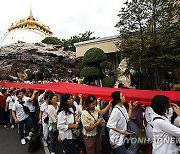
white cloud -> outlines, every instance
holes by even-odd
[[[50,27],[56,37],[61,38],[69,38],[74,35],[78,35],[79,33],[83,33],[86,31],[94,31],[94,36],[98,37],[102,37],[114,35],[118,34],[117,29],[113,27],[119,21],[117,15],[123,5],[124,0],[66,0],[5,0],[0,2],[0,45],[3,39],[4,34],[13,22],[19,21],[20,19],[28,17],[31,3],[34,18],[38,20],[44,24]]]

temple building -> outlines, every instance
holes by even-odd
[[[12,23],[11,27],[8,30],[8,31],[5,35],[4,41],[2,42],[2,46],[8,45],[14,43],[22,42],[31,43],[37,43],[41,42],[44,38],[53,36],[52,35],[52,32],[49,27],[41,23],[33,17],[32,10],[33,9],[30,9],[30,13],[28,18],[26,19],[22,19],[18,22]]]

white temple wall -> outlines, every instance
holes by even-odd
[[[49,37],[45,35],[44,34],[39,32],[40,31],[35,30],[23,29],[15,29],[11,31],[5,36],[3,43],[2,41],[2,46],[8,45],[14,43],[18,43],[18,41],[22,41],[28,43],[38,43],[42,41],[45,37]]]

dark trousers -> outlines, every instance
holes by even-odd
[[[62,142],[64,149],[66,154],[78,154],[78,153],[75,142],[72,138],[72,140],[70,139],[64,139]]]
[[[57,130],[53,132],[51,131],[49,131],[50,139],[50,152],[55,152],[55,148],[57,140],[58,134],[58,130]]]
[[[35,112],[30,112],[29,114],[30,126],[31,130],[34,126],[34,124]]]
[[[82,132],[79,137],[75,139],[74,140],[75,144],[78,145],[79,149],[83,151],[85,153],[86,152],[86,148],[84,142],[83,141],[83,137]]]
[[[121,146],[120,146],[116,148],[115,148],[113,153],[116,154],[127,154],[127,151],[124,145],[123,145]]]
[[[31,130],[30,126],[30,122],[29,117],[19,122],[18,126],[20,138],[20,140],[24,138],[24,124],[25,126],[25,136],[28,136],[29,134],[30,128]]]
[[[8,112],[5,111],[5,108],[0,107],[0,125],[4,126],[7,125],[9,120],[8,119]]]

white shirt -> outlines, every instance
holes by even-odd
[[[73,102],[73,103],[76,108],[76,112],[79,114],[82,114],[82,105],[78,105],[76,101]]]
[[[149,106],[147,106],[145,110],[145,117],[147,124],[147,125],[151,125],[152,127],[153,123],[152,125],[153,121],[153,117],[152,119],[153,114],[155,114],[155,113],[151,107]]]
[[[38,96],[38,103],[40,107],[44,102],[44,97],[46,92],[43,93]]]
[[[153,140],[153,117],[155,116],[153,116],[155,113],[151,107],[149,105],[147,108],[146,106],[145,113],[145,117],[147,124],[145,128],[146,132],[146,135],[148,139],[152,142]]]
[[[74,124],[74,119],[75,119],[73,114],[68,114],[70,113],[65,114],[65,111],[61,111],[58,115],[58,120],[57,127],[59,131],[59,133],[61,140],[67,139],[71,139],[73,138],[72,133],[72,129],[68,129],[68,125],[70,124]],[[82,107],[81,109],[80,106],[74,102],[74,106],[76,107],[76,111],[74,112],[75,111],[71,108],[68,109],[73,113],[78,114],[76,115],[80,115],[82,111]]]
[[[19,102],[17,99],[13,105],[12,110],[13,111],[17,112],[16,113],[16,116],[19,121],[21,121],[27,118],[29,115],[25,113],[23,107]]]
[[[179,117],[178,115],[174,121],[174,125],[178,127],[180,127],[180,115]]]
[[[177,127],[171,124],[170,122],[166,117],[155,114],[153,118],[156,117],[161,117],[164,119],[157,119],[153,121],[153,149],[152,153],[155,154],[179,154],[178,148],[174,142],[175,137],[180,137],[180,128]]]
[[[42,120],[44,123],[44,119],[48,116],[48,105],[45,101],[42,105],[41,103],[40,110],[40,111],[44,112],[42,114]]]
[[[75,123],[74,122],[74,115],[72,114],[68,114],[70,113],[65,114],[65,111],[61,111],[58,115],[58,119],[57,128],[58,128],[60,137],[62,141],[65,139],[72,139],[72,130],[70,129],[68,129],[68,125],[71,124]],[[70,108],[68,109],[72,112],[74,112],[72,108]]]
[[[35,106],[33,104],[33,100],[32,102],[28,101],[30,100],[30,97],[28,97],[24,96],[23,100],[25,101],[25,104],[28,108],[29,106],[30,112],[35,112]]]
[[[107,125],[108,129],[109,127],[110,129],[109,133],[110,139],[110,144],[113,145],[114,148],[118,147],[124,144],[124,140],[123,142],[125,135],[123,134],[121,134],[117,132],[110,128],[112,128],[116,128],[120,130],[127,130],[127,124],[126,120],[127,119],[128,121],[129,117],[127,111],[124,106],[120,107],[116,105],[113,109],[109,118]],[[124,117],[123,115],[124,113]],[[125,118],[126,117],[126,119]]]
[[[8,108],[9,109],[11,110],[13,105],[15,102],[14,96],[10,95],[12,96],[8,96],[6,100],[6,103],[7,101],[9,105]]]
[[[48,112],[49,120],[49,124],[52,123],[56,123],[57,121],[57,113],[59,109],[60,102],[57,102],[57,104],[58,104],[56,109],[55,110],[54,106],[50,105],[48,105]]]

